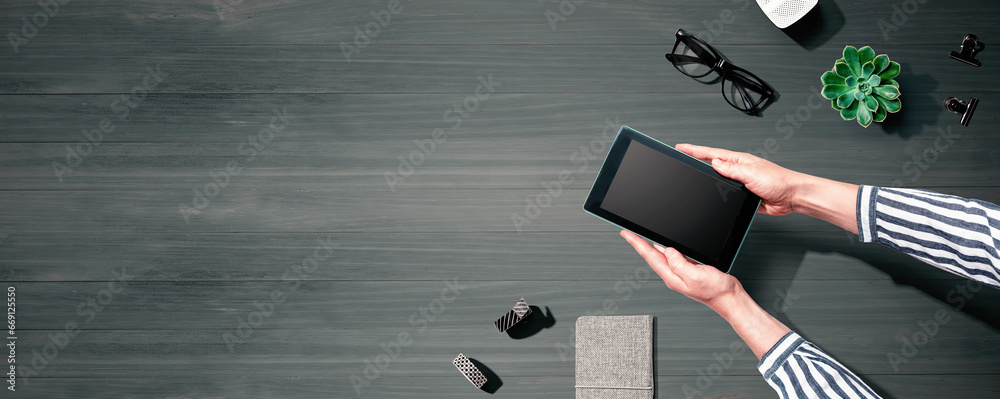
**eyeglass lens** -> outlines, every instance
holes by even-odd
[[[758,79],[739,69],[734,69],[727,72],[726,77],[722,82],[722,91],[727,101],[733,106],[739,109],[746,111],[752,110],[756,105],[760,103],[765,95],[765,90],[762,84]]]
[[[673,52],[674,66],[684,74],[694,77],[700,77],[708,75],[716,64],[717,60],[710,50],[706,48],[696,40],[687,38],[678,40]]]

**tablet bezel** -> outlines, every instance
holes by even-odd
[[[666,247],[673,247],[689,258],[697,262],[715,267],[724,272],[729,272],[756,214],[761,201],[759,197],[746,188],[742,183],[725,177],[716,172],[710,164],[679,151],[672,147],[627,126],[622,126],[609,150],[604,163],[584,204],[584,210],[608,222],[631,231],[643,237]],[[727,238],[719,257],[713,257],[695,250],[646,228],[635,222],[628,220],[600,207],[616,174],[628,147],[634,141],[640,143],[664,155],[668,156],[713,178],[718,181],[746,194],[746,198],[741,206],[735,222]]]

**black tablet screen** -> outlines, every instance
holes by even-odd
[[[627,148],[616,174],[600,207],[697,251],[716,258],[720,255],[746,196],[744,192],[719,181],[712,177],[642,144],[632,141]]]

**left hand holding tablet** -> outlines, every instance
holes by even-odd
[[[625,238],[663,280],[670,289],[683,294],[690,298],[714,308],[715,301],[730,294],[742,291],[742,287],[736,278],[713,267],[696,263],[688,259],[675,249],[663,247],[658,244],[651,244],[641,237],[627,230],[622,230],[620,234]]]

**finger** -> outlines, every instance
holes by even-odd
[[[673,274],[677,276],[681,280],[686,281],[691,274],[699,265],[695,264],[682,255],[680,252],[673,248],[666,248],[663,252],[668,266]]]
[[[668,252],[668,248],[666,248],[659,244],[654,242],[655,243],[652,243],[653,248],[657,250],[659,252],[664,255],[664,259],[668,260],[667,261],[667,262],[668,267],[670,263],[670,259],[666,256],[671,252]],[[672,248],[669,248],[670,251],[677,252],[677,251]],[[628,233],[632,234],[631,232]]]
[[[654,248],[655,248],[662,253],[664,253],[664,255],[666,250],[663,246],[654,243]]]
[[[758,213],[769,214],[769,215],[775,213],[767,203],[762,201],[757,210]]]
[[[631,232],[624,230],[619,234],[625,238],[648,264],[655,269],[660,266],[665,266],[666,260],[664,255],[652,247],[647,241]]]
[[[657,252],[646,240],[631,232],[623,229],[620,233],[621,236],[626,239],[640,255],[646,258],[646,254],[650,252]],[[648,258],[647,261],[652,265]]]
[[[654,271],[663,279],[667,286],[673,289],[684,286],[683,282],[671,269],[664,254],[658,250],[654,249],[646,240],[631,232],[626,230],[622,230],[620,235],[627,240]]]
[[[731,179],[733,179],[745,184],[748,184],[748,165],[731,162],[726,161],[722,159],[717,158],[712,160],[712,167],[720,174]]]
[[[689,144],[677,144],[675,148],[680,151],[685,153],[691,156],[706,162],[710,162],[714,159],[722,159],[728,161],[736,161],[738,158],[738,153],[728,150],[710,147],[700,146]]]

